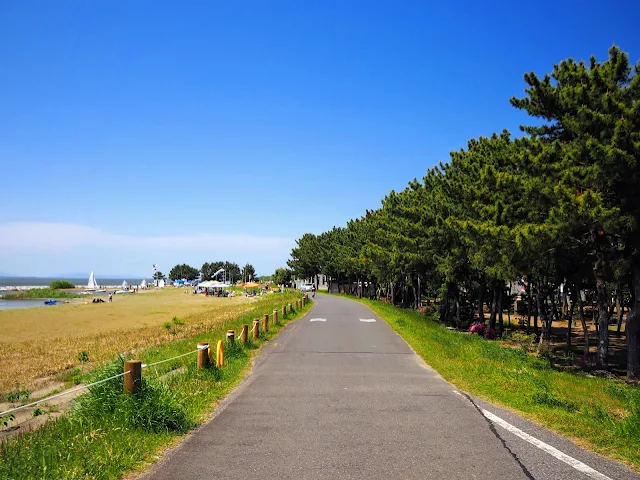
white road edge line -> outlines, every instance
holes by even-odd
[[[376,319],[363,319],[361,318],[360,320],[361,322],[372,323],[376,322]]]
[[[310,322],[326,322],[326,319],[324,318],[312,318],[311,317]]]
[[[561,461],[571,466],[575,469],[596,480],[612,480],[611,478],[593,469],[587,465],[544,442],[530,435],[514,426],[492,413],[484,409],[480,408],[480,410],[485,417],[493,423],[498,425],[522,439],[530,443]],[[466,399],[466,397],[454,389],[454,392]]]

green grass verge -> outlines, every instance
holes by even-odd
[[[94,387],[77,401],[72,411],[34,431],[10,439],[0,444],[0,478],[78,479],[83,478],[116,479],[155,460],[160,450],[174,444],[190,430],[204,421],[217,401],[236,386],[249,371],[251,360],[261,345],[272,338],[289,322],[302,316],[311,307],[310,302],[305,308],[279,319],[279,325],[270,324],[270,331],[261,333],[260,338],[244,346],[237,342],[233,345],[225,343],[225,367],[196,371],[196,353],[143,370],[143,389],[139,396],[126,396],[122,394],[122,378],[117,378]],[[226,331],[233,328],[238,333],[243,322],[251,325],[252,320],[294,301],[295,295],[276,295],[272,302],[263,303],[244,316],[218,325],[214,329],[193,337],[141,352],[136,356],[145,363],[151,363],[193,350],[198,341],[206,341],[213,345],[219,340],[224,340]],[[106,378],[123,370],[123,357],[91,373],[87,380]]]
[[[615,379],[593,378],[554,370],[549,362],[517,349],[504,346],[498,341],[488,341],[478,336],[452,331],[415,311],[402,309],[382,302],[365,299],[359,301],[370,307],[407,341],[420,356],[444,378],[462,390],[519,413],[571,439],[585,447],[608,457],[622,461],[634,469],[640,472],[640,387],[628,385]]]
[[[47,288],[38,288],[32,289],[2,295],[4,299],[37,299],[60,298],[84,298],[84,296],[57,289]]]

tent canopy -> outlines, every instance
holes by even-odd
[[[249,283],[245,283],[243,286],[244,289],[255,288],[259,288],[260,286],[260,284],[256,282],[247,282]]]

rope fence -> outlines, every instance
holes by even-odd
[[[61,397],[95,386],[120,377],[124,377],[124,394],[136,393],[141,388],[141,370],[187,356],[198,353],[198,369],[210,367],[210,343],[200,342],[195,350],[146,365],[139,360],[131,360],[125,361],[124,372],[86,385],[82,385],[63,392],[40,399],[30,403],[13,408],[0,413],[0,417]],[[289,313],[293,313],[306,305],[308,298],[306,294],[299,299],[282,307],[281,314],[283,319]],[[274,324],[278,324],[278,312],[277,308],[270,314],[264,314],[262,322],[264,331],[269,332],[269,317],[273,319]],[[222,341],[218,341],[216,348],[216,364],[219,368],[224,365],[224,347]],[[240,334],[237,338],[245,345],[248,341],[248,325],[242,325]],[[261,320],[257,317],[253,322],[252,334],[255,339],[259,338]],[[232,344],[235,340],[235,330],[228,330],[226,336],[226,341]]]

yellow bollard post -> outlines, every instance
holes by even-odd
[[[224,366],[224,348],[223,344],[221,340],[219,340],[217,344],[216,366],[220,367]]]

